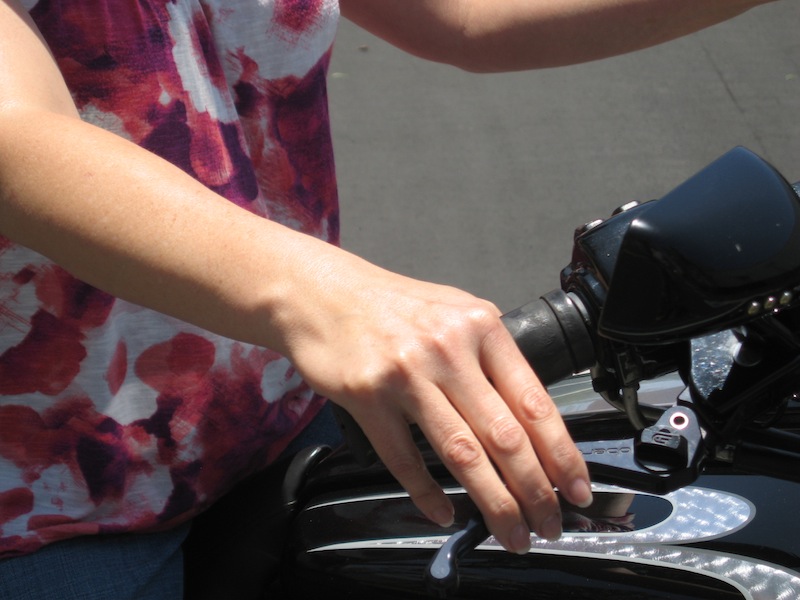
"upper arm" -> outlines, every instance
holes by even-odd
[[[673,0],[667,2],[656,0],[339,0],[343,15],[378,36],[406,51],[427,59],[452,64],[469,71],[507,71],[560,66],[604,58],[641,49],[686,35],[733,17],[754,7],[774,0]]]
[[[25,9],[15,0],[0,0],[0,108],[28,107],[72,115],[78,115],[63,78],[54,59],[41,35]]]
[[[457,65],[462,61],[464,51],[466,12],[471,3],[458,0],[340,0],[340,4],[342,15],[373,34],[409,53],[429,60]]]

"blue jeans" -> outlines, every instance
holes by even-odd
[[[178,600],[183,597],[182,560],[181,544],[189,531],[189,523],[172,530],[151,534],[102,535],[76,538],[49,545],[32,554],[0,561],[0,598],[7,600],[108,600],[129,599]]]
[[[52,544],[32,554],[0,561],[0,600],[180,600],[183,596],[183,556],[181,547],[192,525],[188,523],[168,531],[146,534],[101,535],[76,538]],[[327,444],[335,448],[341,441],[341,435],[329,405],[315,419],[290,445],[283,455],[287,456],[313,444]]]

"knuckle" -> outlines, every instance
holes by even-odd
[[[442,445],[442,458],[445,463],[455,469],[461,471],[469,471],[477,468],[483,456],[482,448],[478,442],[473,438],[463,433],[458,433],[448,437]]]
[[[526,495],[525,502],[528,506],[534,507],[535,512],[542,511],[553,508],[558,502],[553,488],[545,486],[541,486],[529,491]]]
[[[411,486],[411,482],[415,481],[421,475],[425,474],[426,470],[424,465],[419,458],[407,453],[400,453],[383,459],[386,466],[396,479],[405,485]]]
[[[494,305],[486,301],[480,301],[469,313],[468,318],[473,324],[482,329],[490,329],[500,324],[499,317],[499,311]]]
[[[417,487],[408,486],[406,489],[416,505],[422,507],[437,502],[442,493],[441,489],[438,487],[432,479],[426,477],[426,481]]]
[[[523,450],[528,443],[528,439],[526,433],[521,425],[513,419],[507,417],[503,417],[495,420],[490,426],[488,433],[487,445],[496,453],[502,455],[510,455],[515,454]]]
[[[349,369],[341,378],[341,388],[346,396],[354,398],[364,398],[375,397],[393,390],[403,389],[408,386],[411,379],[411,369],[407,368],[408,358],[399,354],[391,359],[374,360],[357,368]]]
[[[457,345],[458,330],[454,327],[440,327],[439,329],[431,331],[425,339],[424,344],[427,350],[432,353],[433,357],[437,360],[449,360],[450,350]]]
[[[370,396],[373,389],[372,380],[363,373],[356,374],[350,373],[343,377],[340,384],[341,390],[341,395],[348,399],[359,399]]]
[[[499,318],[499,311],[489,303],[477,301],[469,306],[458,308],[451,308],[446,315],[434,322],[421,334],[420,345],[436,359],[448,363],[457,363],[459,359],[459,351],[464,348],[465,344],[473,344],[475,340],[490,337],[488,334],[498,328],[505,330]]]
[[[548,453],[551,460],[563,469],[570,465],[577,463],[582,462],[582,456],[572,440],[571,439],[558,442],[550,448]]]
[[[556,406],[542,387],[538,386],[531,386],[520,393],[519,405],[522,411],[523,416],[527,421],[535,423],[541,422],[552,418],[556,412]]]
[[[505,494],[494,499],[490,504],[490,511],[493,516],[502,520],[514,519],[518,517],[520,510],[519,506],[512,496]]]
[[[342,375],[340,384],[343,391],[347,396],[356,397],[361,397],[370,394],[383,378],[377,368],[364,365],[360,368],[356,369],[349,369]]]

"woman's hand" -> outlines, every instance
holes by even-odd
[[[358,422],[383,461],[425,515],[444,526],[453,522],[453,506],[427,471],[408,429],[408,422],[417,423],[446,466],[474,500],[495,537],[510,551],[525,552],[530,548],[530,530],[550,540],[561,534],[561,515],[553,484],[559,488],[570,503],[585,507],[591,500],[588,472],[553,403],[500,320],[497,308],[460,290],[413,280],[390,273],[334,248],[317,248],[307,262],[306,282],[314,282],[303,299],[287,310],[283,330],[288,332],[285,351],[313,387],[346,409]]]

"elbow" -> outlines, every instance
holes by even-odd
[[[452,48],[443,49],[436,55],[422,57],[433,61],[443,63],[468,73],[475,74],[491,74],[533,69],[537,68],[537,64],[530,64],[530,60],[526,62],[509,48],[505,48],[501,45],[482,43],[476,40],[466,40]]]
[[[511,70],[493,61],[488,60],[484,57],[480,57],[461,55],[448,62],[450,65],[462,71],[472,74],[489,74],[507,72]]]

